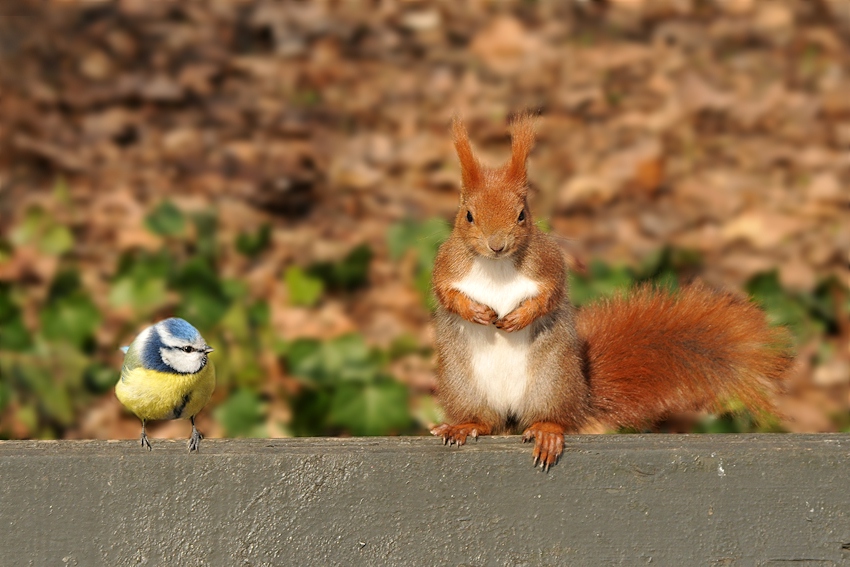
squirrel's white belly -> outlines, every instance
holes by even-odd
[[[531,341],[530,327],[511,333],[504,332],[493,325],[486,326],[461,320],[462,332],[469,340],[470,362],[476,386],[493,408],[505,415],[518,411],[529,380],[528,370],[529,366],[528,356]],[[538,294],[538,284],[518,272],[509,258],[499,260],[476,258],[470,271],[465,278],[453,286],[472,299],[493,309],[500,318],[511,312],[525,300]]]
[[[506,416],[512,413],[519,413],[521,402],[524,398],[529,379],[528,368],[528,355],[530,348],[530,327],[509,334],[498,329],[493,325],[487,326],[460,320],[464,334],[468,339],[468,344],[471,354],[470,363],[476,388],[482,393],[490,406],[501,414]]]

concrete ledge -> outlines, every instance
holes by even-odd
[[[154,440],[153,452],[144,451],[134,442],[0,442],[0,565],[23,565],[457,565],[785,565],[850,565],[850,435],[570,436],[562,462],[547,474],[531,467],[530,447],[515,437],[484,438],[463,448],[445,447],[435,438],[293,439],[285,440],[204,440],[199,454],[186,454],[185,441]]]

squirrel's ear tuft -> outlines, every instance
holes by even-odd
[[[526,162],[529,154],[534,145],[535,140],[534,125],[534,118],[529,112],[515,116],[510,124],[511,142],[511,158],[506,170],[506,177],[520,185],[526,184]]]
[[[463,190],[469,189],[478,185],[481,177],[481,167],[473,153],[465,125],[459,117],[455,115],[452,120],[452,132],[455,148],[461,165]]]

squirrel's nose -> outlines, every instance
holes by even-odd
[[[506,244],[505,239],[502,237],[492,236],[488,238],[488,247],[494,252],[500,252],[505,249]]]

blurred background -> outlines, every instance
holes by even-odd
[[[166,316],[182,316],[198,327],[214,351],[219,383],[211,403],[200,415],[199,427],[208,437],[423,434],[436,420],[429,284],[433,258],[457,207],[459,172],[447,128],[454,111],[464,116],[480,157],[494,164],[508,156],[507,118],[527,108],[538,114],[539,142],[530,159],[536,220],[557,235],[573,265],[572,296],[577,305],[651,279],[673,287],[696,278],[749,293],[794,334],[799,360],[781,397],[777,422],[756,426],[747,414],[680,416],[654,428],[679,431],[850,431],[850,3],[845,0],[657,0],[278,2],[259,0],[163,1],[19,0],[0,7],[0,438],[138,438],[139,421],[122,409],[112,392],[122,364],[120,351],[142,328]],[[160,422],[148,428],[152,436],[187,437],[186,422]]]

